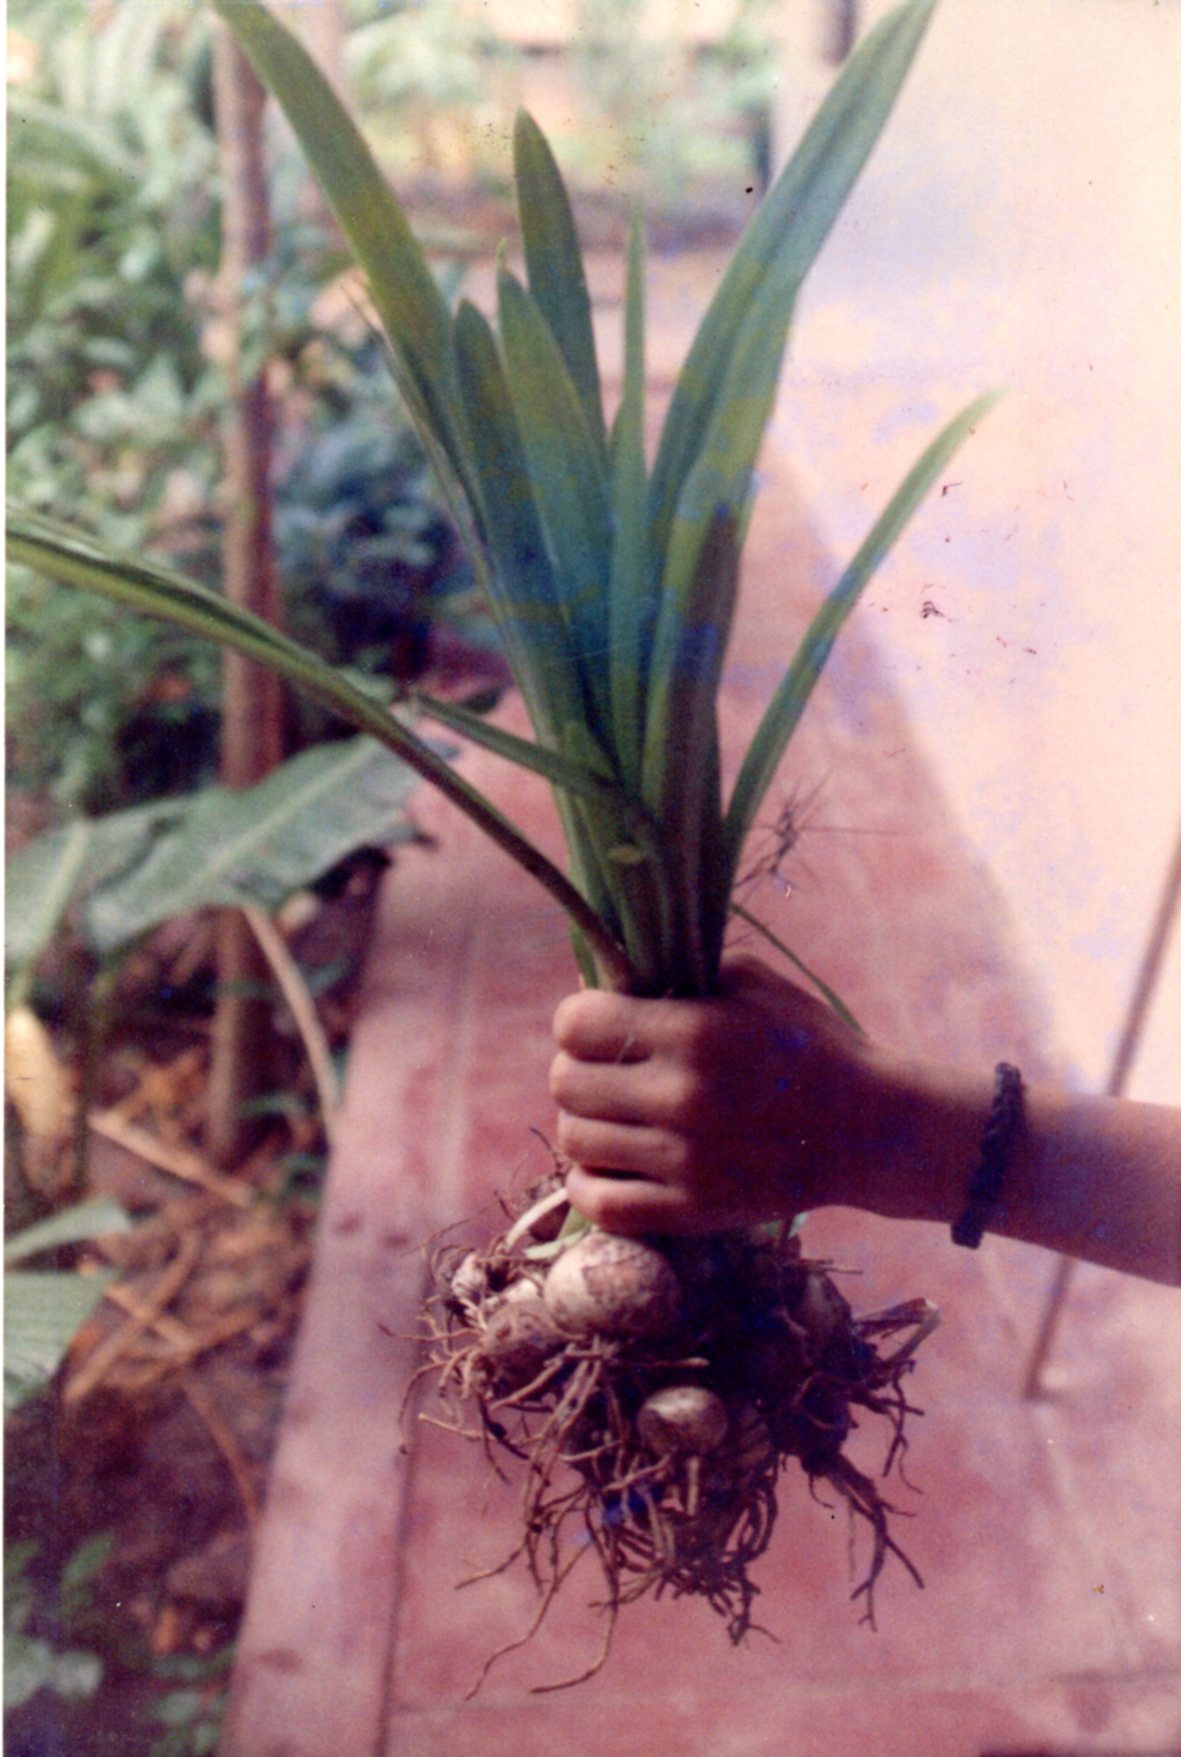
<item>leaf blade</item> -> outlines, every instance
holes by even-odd
[[[302,45],[259,0],[243,6],[236,0],[211,0],[214,7],[284,111],[364,272],[383,326],[405,369],[404,393],[413,416],[437,435],[458,478],[466,485],[470,473],[458,430],[451,344],[452,323],[448,308],[401,208],[345,106]]]
[[[638,215],[633,221],[629,241],[625,303],[624,387],[611,438],[611,492],[613,525],[609,589],[609,686],[613,742],[623,778],[633,789],[640,786],[644,737],[649,656],[656,614],[647,508],[647,474],[644,443],[645,383],[644,238]]]
[[[610,566],[610,518],[603,450],[596,448],[560,351],[534,298],[506,268],[499,275],[499,314],[507,380],[548,551],[553,559],[553,581],[566,625],[568,658],[600,741],[610,722],[604,678],[610,639],[607,615],[607,594]]]
[[[401,811],[419,779],[372,739],[363,737],[315,747],[287,761],[255,786],[236,791],[213,786],[194,796],[178,826],[159,838],[139,866],[92,892],[82,920],[88,940],[102,953],[113,952],[178,913],[209,907],[257,907],[271,913],[296,891],[313,883],[356,847],[406,838],[410,831]]]
[[[570,679],[564,626],[553,562],[537,505],[513,401],[490,324],[469,301],[460,302],[455,331],[458,373],[465,421],[473,440],[475,476],[492,567],[488,585],[491,606],[506,646],[507,656],[538,734],[554,745],[567,715],[581,706],[581,690]]]
[[[517,115],[514,133],[514,156],[518,204],[529,289],[549,325],[581,404],[589,431],[601,454],[605,455],[606,439],[591,306],[583,259],[565,185],[548,143],[532,117],[522,109]]]

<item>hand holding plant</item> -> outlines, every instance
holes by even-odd
[[[565,1185],[575,1207],[597,1225],[628,1234],[702,1232],[797,1215],[823,1202],[839,1202],[853,1183],[863,1120],[873,1091],[874,1055],[867,1041],[822,1003],[756,960],[743,955],[726,962],[718,994],[698,1002],[642,1001],[592,990],[568,998],[558,1010],[553,1026],[559,1050],[551,1068],[551,1091],[561,1110],[556,1145],[574,1163]]]
[[[611,423],[604,412],[586,281],[566,192],[547,144],[528,116],[517,119],[515,153],[525,277],[500,264],[496,329],[466,300],[451,313],[396,201],[328,83],[263,5],[212,0],[287,113],[354,249],[390,345],[390,364],[466,542],[537,735],[525,741],[439,702],[420,701],[426,714],[551,781],[570,856],[567,877],[405,724],[264,624],[171,575],[104,556],[79,539],[24,520],[12,544],[18,560],[199,630],[269,665],[375,735],[440,788],[540,882],[570,915],[583,980],[634,996],[715,996],[742,847],[840,629],[906,521],[989,403],[981,398],[935,437],[876,522],[805,633],[723,800],[716,711],[761,440],[772,410],[796,295],[886,121],[925,30],[934,0],[909,0],[882,20],[851,59],[741,240],[682,369],[650,470],[645,455],[643,232],[634,226],[628,255],[622,399]],[[751,1565],[771,1541],[780,1466],[794,1456],[810,1479],[824,1479],[873,1530],[873,1559],[859,1591],[868,1597],[894,1543],[880,1492],[842,1453],[856,1406],[884,1416],[892,1432],[887,1469],[904,1445],[905,1377],[933,1314],[924,1301],[856,1319],[821,1265],[806,1263],[789,1228],[752,1232],[742,1225],[762,1209],[760,1158],[736,1143],[733,1202],[715,1185],[697,1192],[699,1216],[722,1229],[708,1238],[640,1242],[607,1237],[570,1212],[558,1179],[482,1252],[443,1256],[441,1287],[429,1310],[433,1369],[490,1436],[527,1461],[521,1549],[542,1593],[538,1621],[580,1555],[592,1550],[604,1573],[608,1641],[619,1606],[648,1591],[704,1595],[737,1641],[752,1625]],[[844,1045],[840,1101],[857,1063],[836,997],[810,978],[836,1011],[800,1001],[796,1017],[818,1044]],[[788,1105],[787,1126],[805,1133],[816,1119]],[[909,1339],[884,1354],[877,1343],[900,1331]]]

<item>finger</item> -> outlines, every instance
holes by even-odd
[[[679,1190],[638,1178],[596,1174],[577,1165],[567,1173],[566,1192],[573,1207],[594,1224],[610,1231],[627,1234],[668,1233],[693,1229],[685,1198]]]
[[[553,1019],[553,1034],[560,1048],[575,1057],[585,1060],[627,1063],[647,1059],[650,1049],[643,1026],[643,1010],[627,998],[592,989],[570,996],[559,1005]]]
[[[560,1112],[557,1127],[557,1147],[563,1155],[589,1169],[634,1173],[658,1182],[675,1181],[684,1168],[684,1144],[674,1135],[656,1128],[588,1119]]]
[[[645,1071],[644,1063],[639,1069],[607,1063],[579,1061],[560,1051],[551,1064],[549,1082],[551,1096],[564,1111],[577,1116],[609,1122],[642,1124],[650,1121],[649,1106],[645,1101],[643,1082],[634,1078],[635,1073]]]
[[[697,1083],[658,1057],[635,1065],[579,1060],[560,1050],[551,1063],[549,1082],[551,1096],[562,1109],[574,1115],[600,1121],[673,1128],[684,1133],[696,1121]]]

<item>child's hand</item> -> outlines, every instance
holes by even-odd
[[[551,1066],[550,1089],[560,1108],[557,1146],[577,1164],[568,1177],[569,1198],[588,1219],[611,1230],[634,1233],[710,1230],[781,1216],[837,1199],[868,1077],[870,1049],[825,1006],[750,958],[728,962],[718,998],[688,1001],[638,1000],[602,991],[585,991],[565,999],[555,1014],[554,1033],[560,1049]]]

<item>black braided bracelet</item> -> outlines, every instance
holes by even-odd
[[[995,1094],[982,1138],[980,1163],[969,1186],[964,1211],[950,1229],[953,1242],[970,1249],[978,1247],[998,1201],[1022,1119],[1023,1111],[1023,1084],[1019,1069],[1003,1062],[997,1065]]]

